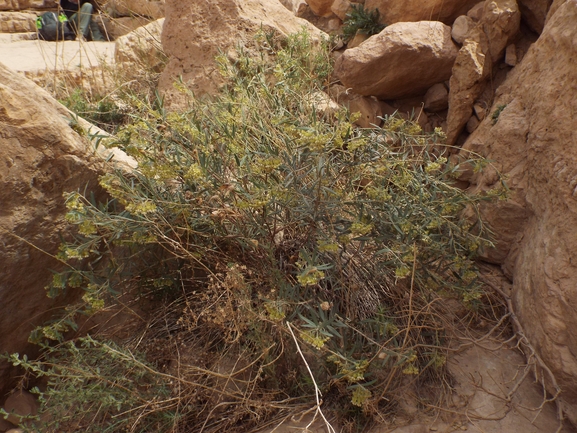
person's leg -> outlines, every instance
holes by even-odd
[[[98,25],[96,21],[92,19],[91,20],[89,26],[89,28],[91,35],[93,41],[106,41],[106,40],[102,34]]]
[[[73,15],[70,19],[74,19],[77,15],[75,22],[77,25],[77,30],[78,28],[77,34],[84,37],[84,38],[88,37],[90,28],[89,25],[90,25],[93,8],[92,4],[88,3],[84,3],[81,7],[78,13]]]
[[[78,25],[79,15],[78,13],[74,13],[68,20],[69,26],[74,32],[75,34],[76,32],[77,38],[80,34],[80,33],[78,29]]]

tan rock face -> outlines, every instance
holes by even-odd
[[[254,36],[259,30],[269,31],[273,30],[282,35],[299,32],[304,26],[313,37],[320,37],[322,33],[308,22],[295,16],[277,1],[257,0],[168,0],[166,4],[166,19],[162,35],[162,45],[169,61],[160,79],[159,88],[166,97],[167,103],[177,104],[181,97],[172,85],[180,77],[189,85],[196,95],[214,93],[222,82],[214,60],[220,50],[226,52],[234,48],[239,44],[252,44]]]
[[[305,0],[312,10],[317,16],[326,16],[332,14],[331,7],[334,0]]]
[[[475,21],[477,22],[481,20],[483,12],[485,1],[481,1],[474,6],[467,12],[467,16],[471,18]]]
[[[281,4],[283,4],[288,10],[292,12],[296,15],[299,10],[302,6],[306,6],[306,2],[303,0],[280,0]]]
[[[450,85],[447,140],[449,144],[454,144],[471,116],[473,105],[483,90],[484,84],[492,68],[502,57],[506,47],[519,31],[520,19],[520,13],[515,0],[487,0],[484,4],[481,19],[475,27],[468,30],[465,40],[453,68]]]
[[[379,9],[381,18],[381,22],[388,25],[399,22],[432,21],[439,21],[450,25],[458,15],[466,14],[468,10],[476,4],[479,0],[365,0],[365,7],[370,10]]]
[[[33,13],[17,12],[0,12],[0,33],[13,33],[36,32],[36,21],[37,15]]]
[[[351,8],[351,2],[348,0],[335,0],[331,6],[331,11],[338,17],[342,20],[345,20],[347,14]]]
[[[0,11],[15,11],[31,9],[48,9],[57,7],[58,3],[56,0],[0,0]]]
[[[437,83],[428,89],[424,97],[424,106],[425,110],[432,112],[436,112],[441,111],[447,109],[448,105],[448,91],[446,87],[443,83]]]
[[[102,19],[103,23],[102,26],[111,40],[116,40],[122,36],[126,35],[131,32],[137,29],[150,23],[150,19],[142,17],[121,17],[112,19],[103,17]]]
[[[351,114],[357,113],[361,117],[354,123],[363,128],[371,128],[381,124],[381,118],[383,114],[381,106],[378,101],[372,98],[359,95],[349,91],[344,86],[338,85],[330,87],[330,96],[339,104],[347,108]]]
[[[541,33],[543,29],[548,12],[553,0],[519,0],[519,5],[523,19],[531,29],[537,33]]]
[[[0,202],[2,206],[0,217],[0,260],[2,267],[0,274],[0,302],[3,312],[0,316],[0,347],[2,352],[35,354],[35,347],[26,343],[32,329],[50,319],[64,300],[48,300],[44,287],[50,282],[51,270],[61,269],[61,264],[52,256],[57,253],[61,240],[60,236],[66,236],[68,225],[64,220],[65,207],[62,193],[87,188],[98,193],[98,176],[104,172],[104,166],[101,159],[94,156],[91,145],[70,127],[68,111],[48,94],[30,81],[0,64],[0,162]],[[10,364],[0,360],[0,395],[4,395],[17,378]],[[73,298],[79,294],[69,293]]]
[[[165,19],[163,18],[139,28],[121,37],[115,41],[116,48],[115,53],[115,58],[116,62],[129,62],[135,64],[135,68],[139,65],[145,65],[149,68],[158,68],[165,64],[166,57],[162,50],[161,41],[161,33]]]
[[[462,15],[457,18],[453,24],[452,29],[452,37],[457,43],[462,44],[468,36],[471,30],[476,26],[476,22],[471,18],[465,15]]]
[[[519,29],[521,15],[516,0],[496,0],[492,1],[486,1],[481,22],[482,28],[489,42],[489,48],[488,53],[494,64],[502,55],[506,47],[517,33]]]
[[[30,393],[24,390],[19,390],[9,395],[4,404],[4,409],[11,414],[6,420],[15,425],[20,424],[20,417],[25,416],[33,416],[37,414],[39,408],[39,404],[36,398]]]
[[[577,0],[565,1],[549,20],[538,40],[497,91],[496,100],[487,117],[465,144],[465,150],[479,151],[495,162],[498,170],[508,176],[508,184],[512,193],[505,210],[502,202],[487,205],[483,213],[496,234],[498,249],[486,253],[489,258],[502,265],[513,281],[512,295],[516,314],[524,327],[525,333],[554,374],[562,390],[561,398],[568,416],[573,423],[577,422],[577,293],[575,286],[577,267],[574,262],[577,255],[577,135],[574,115],[577,111],[577,69],[575,65],[575,42],[577,38]],[[490,171],[472,178],[478,189],[486,190],[495,186],[495,175]],[[491,115],[498,107],[502,108],[495,124]]]
[[[450,80],[450,84],[448,122],[447,141],[452,145],[455,141],[472,114],[474,102],[481,92],[486,69],[486,58],[481,45],[477,42],[470,40],[466,40],[458,55],[453,68],[453,74]]]
[[[393,99],[424,94],[431,85],[447,80],[451,75],[451,69],[459,50],[451,39],[451,28],[440,22],[432,21],[423,21],[414,23],[398,23],[387,27],[379,34],[373,36],[356,48],[347,50],[335,63],[335,74],[347,88],[351,88],[356,93],[367,96],[375,96],[381,99]]]
[[[153,1],[147,0],[109,0],[106,4],[106,8],[110,11],[112,16],[119,17],[141,17],[156,20],[164,17],[164,1],[162,0]]]

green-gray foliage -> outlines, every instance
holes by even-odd
[[[101,207],[76,192],[68,195],[68,220],[79,228],[77,241],[63,246],[60,257],[71,265],[71,270],[55,275],[50,291],[52,297],[65,290],[84,290],[83,303],[59,321],[36,330],[35,341],[60,340],[72,324],[76,311],[92,314],[104,308],[110,295],[137,287],[186,297],[173,314],[180,318],[175,329],[191,341],[210,341],[211,350],[227,352],[235,346],[259,373],[251,381],[251,394],[232,393],[236,417],[214,420],[218,413],[203,410],[205,387],[178,397],[193,432],[206,423],[218,432],[242,418],[245,427],[278,409],[287,398],[310,398],[311,382],[294,350],[287,323],[299,330],[299,343],[308,354],[317,383],[326,396],[334,396],[345,413],[369,412],[394,399],[404,377],[433,376],[443,373],[445,333],[436,300],[456,297],[476,309],[482,296],[473,259],[481,246],[489,244],[480,220],[462,218],[463,209],[474,215],[480,196],[469,195],[452,184],[459,167],[448,163],[441,131],[426,136],[415,123],[387,117],[382,128],[356,129],[348,112],[323,112],[317,103],[331,72],[328,51],[300,33],[278,46],[262,34],[252,56],[242,49],[234,62],[222,55],[217,60],[229,86],[212,100],[191,98],[188,112],[167,112],[157,104],[139,103],[139,118],[119,132],[117,143],[140,163],[134,173],[116,172],[103,176],[101,183],[113,200]],[[96,400],[118,399],[120,413],[68,400],[99,419],[104,432],[109,423],[135,423],[134,413],[124,407],[138,404],[129,386],[106,377],[106,360],[98,355],[106,345],[88,340],[91,344],[67,345],[62,349],[94,360],[73,360],[83,376],[100,368]],[[56,417],[71,410],[49,402],[66,401],[77,378],[62,366],[51,385],[46,409]],[[186,381],[167,379],[160,369],[152,380],[156,389],[192,386]],[[174,420],[168,407],[166,417]]]
[[[502,111],[506,108],[507,104],[499,104],[492,114],[491,118],[492,120],[492,125],[495,125],[497,122],[500,115]]]
[[[360,5],[352,5],[344,20],[342,30],[345,41],[349,41],[359,32],[368,36],[371,36],[379,33],[387,26],[380,23],[380,11],[377,9],[371,11],[365,8],[364,5],[358,4]]]
[[[178,422],[177,403],[171,396],[171,391],[166,380],[155,371],[147,362],[113,343],[97,341],[88,336],[74,341],[69,341],[46,349],[40,360],[30,361],[25,355],[21,358],[16,353],[7,359],[14,365],[23,367],[37,377],[46,379],[46,392],[35,389],[43,408],[48,407],[50,416],[26,424],[27,430],[47,432],[80,431],[91,433],[109,433],[123,431],[154,432],[169,431]]]
[[[109,97],[99,97],[89,96],[81,89],[75,89],[67,96],[63,98],[59,101],[77,115],[102,128],[110,132],[114,132],[118,126],[126,122],[126,115],[122,112],[114,101]]]

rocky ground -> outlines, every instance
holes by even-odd
[[[576,396],[574,313],[574,268],[570,259],[574,255],[575,187],[574,123],[575,103],[575,72],[570,59],[574,56],[576,0],[555,0],[550,22],[544,31],[545,15],[525,12],[535,2],[502,0],[487,3],[484,22],[475,1],[466,2],[434,23],[427,21],[425,37],[419,36],[424,24],[405,24],[432,16],[392,18],[395,7],[386,7],[389,22],[401,21],[359,48],[348,49],[337,62],[341,82],[354,91],[345,93],[367,113],[367,127],[390,108],[389,103],[408,94],[392,94],[384,87],[375,88],[375,83],[393,83],[390,73],[385,81],[379,78],[389,64],[393,71],[401,71],[392,89],[421,87],[415,106],[429,111],[423,127],[444,126],[452,140],[463,145],[463,152],[477,152],[489,157],[508,178],[511,198],[488,206],[483,213],[495,230],[500,243],[483,258],[501,267],[510,282],[511,298],[526,334],[559,379],[566,405],[566,417],[570,417]],[[533,378],[539,366],[527,345],[524,354],[514,346],[517,340],[491,336],[463,346],[449,361],[453,379],[449,401],[433,415],[408,395],[403,417],[388,421],[377,432],[411,433],[468,431],[492,433],[541,433],[574,431],[567,421],[561,426],[555,405],[547,401],[542,384]],[[44,93],[40,96],[19,77],[54,77],[56,72],[93,70],[120,61],[135,61],[123,48],[122,42],[41,42],[29,31],[0,33],[0,62],[9,69],[0,68],[0,119],[3,125],[0,140],[22,138],[22,148],[34,149],[64,117]],[[275,2],[261,17],[261,4],[254,0],[239,8],[233,0],[194,3],[204,20],[191,24],[185,2],[173,2],[166,15],[170,22],[164,49],[170,59],[159,86],[170,100],[174,77],[189,79],[194,90],[207,91],[215,84],[213,59],[217,48],[248,38],[264,23],[288,33],[303,24]],[[449,46],[446,73],[423,83],[409,81],[406,74],[415,70],[416,58],[393,62],[379,51],[383,41],[415,33],[415,46],[437,34],[440,48]],[[88,158],[79,151],[70,152],[71,145],[47,157],[46,166],[55,167],[42,175],[48,179],[61,172],[76,182],[71,174],[90,171],[66,161]],[[307,7],[328,23],[333,23],[342,1],[285,1],[293,12]],[[465,173],[461,179],[474,189],[491,190],[497,178],[489,169],[484,174]],[[313,419],[304,417],[300,420],[288,420],[270,432],[302,431]],[[29,209],[39,209],[44,204],[58,201],[63,187],[46,185],[48,199],[29,204]],[[8,409],[30,405],[30,397],[14,398],[1,403]],[[17,256],[9,268],[16,269],[12,281],[17,281],[28,272]],[[24,310],[13,298],[11,308],[33,317],[40,316],[40,309]],[[157,51],[140,49],[137,56],[155,54],[146,62],[149,66],[158,60]],[[20,125],[28,121],[39,136],[30,138]],[[307,431],[331,431],[317,419]],[[439,72],[442,68],[427,61],[421,71]],[[432,92],[440,89],[439,107],[432,109]],[[330,96],[342,103],[342,94],[334,85]],[[30,216],[42,221],[51,210],[43,210]],[[0,433],[14,427],[0,418]],[[376,68],[368,68],[362,61],[375,58]],[[32,167],[40,158],[31,152],[28,167]],[[15,146],[0,146],[0,156],[9,151]],[[0,350],[22,350],[2,343]],[[23,328],[19,339],[25,342],[28,330]],[[212,9],[216,3],[223,5],[217,15]],[[13,161],[26,160],[17,154],[9,156]],[[411,53],[402,40],[403,56]],[[3,203],[18,203],[16,195]],[[400,9],[419,11],[419,5]],[[374,87],[364,91],[363,80]],[[16,190],[6,182],[5,192]],[[50,143],[51,152],[57,148],[56,141]],[[139,40],[153,33],[147,29]],[[377,0],[365,0],[375,8]],[[444,113],[436,124],[437,111]],[[12,113],[3,117],[4,107]],[[33,185],[25,178],[21,185]],[[313,35],[319,29],[308,27]],[[31,414],[35,408],[22,409]]]
[[[110,64],[114,62],[114,42],[89,42],[69,41],[51,42],[35,40],[27,40],[12,34],[0,34],[0,60],[4,65],[17,72],[36,72],[48,70],[68,70],[83,67],[92,67],[97,66],[104,62]]]

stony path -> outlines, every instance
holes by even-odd
[[[42,71],[47,69],[54,70],[72,70],[82,67],[92,67],[104,63],[110,64],[114,62],[114,54],[115,46],[114,42],[88,42],[70,41],[50,42],[35,40],[19,40],[13,35],[3,35],[0,39],[0,62],[7,66],[14,71],[23,72]]]

